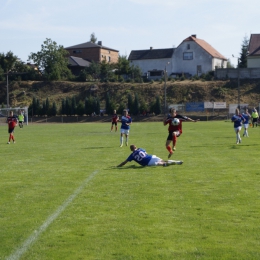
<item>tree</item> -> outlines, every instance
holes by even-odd
[[[51,109],[51,114],[49,115],[53,116],[56,116],[57,114],[57,107],[55,102],[54,101]]]
[[[110,97],[108,92],[107,91],[106,98],[105,97],[106,104],[105,109],[107,114],[111,114],[110,113],[113,108],[111,108],[111,102]]]
[[[76,113],[77,104],[76,106],[76,100],[75,95],[73,98],[72,96],[71,105],[71,115],[75,115]]]
[[[45,111],[46,109],[45,114],[48,115],[49,115],[50,109],[50,103],[48,97],[47,98],[45,104]]]
[[[47,38],[41,46],[41,51],[40,51],[36,53],[31,53],[28,58],[28,61],[32,60],[37,66],[41,72],[44,78],[48,80],[57,80],[69,78],[72,76],[71,72],[68,68],[68,52],[60,45],[58,46],[56,42],[48,38]]]
[[[227,68],[234,68],[234,67],[231,63],[229,58],[227,61]]]
[[[65,113],[67,116],[71,115],[71,103],[69,98],[67,97],[66,96],[65,107]]]
[[[240,56],[238,64],[239,68],[247,68],[247,55],[248,49],[249,39],[245,36],[242,42]]]
[[[95,35],[94,31],[90,36],[90,42],[95,43],[96,43],[97,39],[95,36]]]
[[[135,93],[135,96],[133,108],[133,112],[131,112],[135,115],[138,115],[139,113],[139,109],[140,105],[138,95],[139,94]]]
[[[5,54],[4,53],[0,53],[0,66],[5,73],[6,73],[13,70],[16,62],[17,62],[18,58],[18,57],[14,55],[11,51],[10,51]]]
[[[77,113],[77,115],[82,116],[84,115],[84,105],[83,101],[79,101],[76,111]]]
[[[134,103],[132,97],[132,96],[129,92],[128,97],[128,108],[131,114],[132,112],[133,114],[134,107]]]
[[[130,71],[130,63],[128,59],[127,60],[127,56],[122,55],[121,57],[119,54],[118,61],[115,66],[116,66],[117,71],[116,72],[117,75],[128,75]]]
[[[90,66],[85,68],[85,70],[86,74],[91,76],[94,79],[98,79],[100,76],[100,64],[96,62],[93,61]]]

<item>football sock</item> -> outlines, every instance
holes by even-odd
[[[120,140],[120,144],[123,144],[123,137],[121,135]]]
[[[169,152],[169,153],[173,153],[171,146],[168,145],[166,148]]]
[[[173,145],[175,148],[177,139],[176,135],[173,135]]]

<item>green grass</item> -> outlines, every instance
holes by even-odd
[[[114,259],[118,260],[197,259],[260,259],[260,185],[260,156],[260,128],[249,128],[249,138],[243,138],[242,144],[237,145],[233,127],[230,122],[200,122],[183,124],[183,135],[177,140],[177,150],[172,159],[183,160],[185,164],[168,167],[141,167],[132,161],[121,168],[114,167],[126,159],[130,152],[129,147],[119,148],[119,133],[110,133],[110,123],[66,124],[36,124],[15,129],[16,144],[6,145],[8,139],[7,126],[0,126],[1,147],[0,190],[0,259],[52,259]],[[168,151],[164,148],[168,128],[161,123],[133,123],[130,133],[129,142],[146,149],[148,153],[167,159]]]

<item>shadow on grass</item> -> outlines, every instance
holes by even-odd
[[[128,166],[119,167],[115,166],[111,166],[105,169],[108,170],[114,169],[121,170],[136,169],[142,169],[146,168],[146,167],[139,165],[126,165]]]
[[[111,147],[105,146],[107,147],[104,146],[102,147],[91,147],[81,148],[84,149],[111,149],[115,147]]]

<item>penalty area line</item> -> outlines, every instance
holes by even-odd
[[[99,171],[95,171],[83,181],[82,185],[77,188],[74,192],[74,193],[69,196],[64,202],[62,205],[60,205],[54,213],[48,217],[42,225],[30,235],[18,249],[5,260],[18,260],[28,249],[33,243],[37,241],[38,238],[47,228],[67,207],[81,192],[88,183],[98,172]]]

